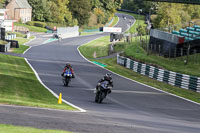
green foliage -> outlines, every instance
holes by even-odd
[[[30,26],[34,26],[35,21],[28,21],[26,24]]]
[[[143,9],[144,14],[145,13],[149,13],[149,10],[150,8],[155,6],[155,3],[150,2],[141,0],[123,0],[122,9],[132,10],[133,11],[138,12],[139,9]]]
[[[46,32],[47,30],[47,29],[39,27],[26,25],[27,24],[14,23],[14,25],[18,26],[22,26],[28,28],[30,30],[28,31],[35,32]]]
[[[47,26],[53,29],[55,25],[57,27],[62,27],[66,26],[66,25],[58,23],[56,23],[46,22]]]
[[[105,36],[93,41],[90,44],[90,42],[86,44],[85,44],[79,48],[79,49],[83,55],[84,56],[87,58],[95,58],[95,56],[97,57],[101,57],[106,56],[108,55],[109,43],[110,43],[109,36]]]
[[[141,36],[146,35],[146,25],[139,25],[137,28],[138,35]]]
[[[181,8],[180,5],[178,8],[178,6],[174,4],[162,3],[163,4],[159,4],[157,14],[157,18],[155,20],[154,25],[156,28],[161,27],[169,27],[176,24],[181,23],[181,18],[179,14],[179,12]]]
[[[158,3],[154,3],[138,0],[124,0],[124,1],[121,8],[131,10],[137,12],[138,12],[138,9],[142,9],[144,14],[145,13],[155,14],[154,17],[156,19],[152,19],[154,27],[155,28],[159,28],[174,27],[174,29],[180,29],[182,26],[182,24],[187,23],[192,20],[195,19],[199,19],[200,17],[200,5],[192,5],[184,4],[168,3],[164,3],[162,2]]]
[[[90,12],[92,8],[91,2],[90,0],[84,1],[86,0],[75,0],[77,1],[71,0],[69,6],[69,8],[72,13],[73,17],[77,19],[78,20],[78,24],[81,26],[87,24],[90,17]]]
[[[114,16],[114,14],[116,11],[116,9],[120,8],[123,1],[121,0],[111,0],[113,1],[109,0],[92,0],[92,9],[95,15],[97,15],[97,22],[101,24],[106,24],[108,22],[109,18]]]
[[[0,39],[0,44],[4,44],[3,45],[8,43],[8,42],[1,40]]]
[[[29,3],[32,7],[32,17],[34,21],[40,21],[45,22],[58,23],[67,26],[73,26],[78,24],[78,25],[82,26],[88,24],[89,18],[90,20],[90,15],[93,14],[97,15],[98,23],[101,24],[101,23],[106,24],[109,19],[115,13],[117,8],[120,8],[121,4],[122,4],[123,0],[111,0],[113,1],[107,0],[28,0]],[[99,10],[97,11],[94,10]],[[95,13],[92,12],[97,12]]]
[[[37,21],[30,21],[26,23],[27,25],[31,26],[35,26],[43,28],[45,28],[47,24],[43,22]]]
[[[46,27],[46,23],[42,22],[35,22],[34,25],[35,26],[39,27],[44,28]]]
[[[45,13],[47,13],[48,8],[47,4],[47,0],[28,0],[28,1],[32,8],[32,14],[33,20],[40,21],[45,21]]]
[[[25,38],[26,36],[27,35],[20,32],[14,32],[15,35],[16,33],[16,37],[20,37]]]
[[[8,2],[8,0],[0,0],[0,9],[4,9],[5,7]]]
[[[68,5],[69,1],[67,0],[28,0],[29,3],[32,7],[33,20],[36,21],[48,22],[59,23],[67,25],[76,25],[77,23],[77,21],[73,19],[71,13],[68,8]],[[41,26],[40,23],[39,25]]]

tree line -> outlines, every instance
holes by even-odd
[[[86,25],[89,23],[90,19],[94,21],[98,24],[105,24],[108,20],[109,18],[113,16],[116,11],[116,9],[120,7],[123,2],[123,0],[28,0],[28,3],[31,5],[32,9],[32,20],[34,21],[49,22],[63,24],[69,26],[77,25],[82,26]],[[11,0],[0,0],[0,3],[3,4],[4,2],[5,6]],[[90,18],[93,17],[93,19]]]
[[[154,28],[159,28],[172,27],[176,29],[180,28],[184,25],[182,24],[188,24],[188,26],[191,21],[198,22],[200,19],[200,5],[179,4],[173,3],[165,3],[155,2],[151,2],[140,0],[124,0],[124,1],[121,7],[123,9],[125,9],[133,11],[138,12],[139,9],[142,9],[143,13],[148,15],[149,13],[151,14],[151,18]],[[200,23],[196,23],[196,24],[200,24]]]

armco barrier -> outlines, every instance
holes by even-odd
[[[198,92],[200,92],[200,77],[190,76],[191,75],[182,74],[166,70],[160,69],[156,67],[141,63],[125,57],[118,55],[117,56],[117,63],[125,67],[141,74],[157,80],[163,82],[165,82],[174,86],[177,86],[181,88],[192,90]]]

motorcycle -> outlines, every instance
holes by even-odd
[[[96,90],[95,102],[98,103],[102,103],[103,99],[107,97],[106,96],[110,93],[111,93],[112,86],[110,85],[109,85],[108,81],[104,81],[100,83],[98,83]]]
[[[68,86],[70,81],[71,81],[72,75],[72,71],[71,73],[70,69],[69,69],[65,71],[62,77],[63,77],[63,80],[64,86]]]

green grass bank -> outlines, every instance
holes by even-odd
[[[58,130],[42,129],[33,128],[29,127],[16,126],[3,124],[0,124],[0,133],[71,133],[73,132]]]
[[[31,106],[38,107],[51,108],[67,110],[75,110],[74,108],[63,103],[64,104],[58,104],[58,99],[52,95],[49,91],[40,84],[31,68],[29,66],[25,61],[24,58],[7,55],[0,54],[0,84],[0,103],[3,104],[11,104],[18,105]]]

